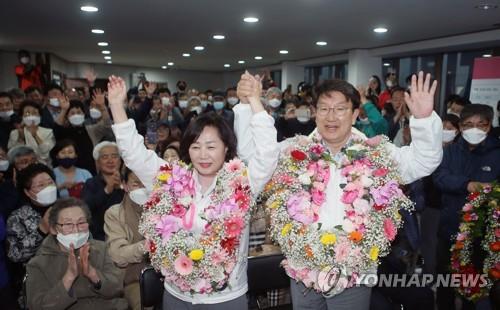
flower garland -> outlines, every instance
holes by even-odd
[[[485,283],[476,282],[476,284],[471,286],[472,283],[461,283],[457,290],[461,295],[470,300],[474,301],[483,297],[488,296],[490,290],[494,282],[500,279],[500,184],[493,184],[493,186],[484,187],[481,191],[468,194],[467,201],[462,209],[462,221],[459,226],[459,231],[456,237],[455,243],[451,246],[451,269],[453,274],[465,274],[471,276],[479,276],[479,271],[480,267],[475,266],[472,260],[475,240],[481,240],[480,245],[481,249],[486,252],[485,258],[482,264],[482,272],[488,276]]]
[[[351,286],[361,273],[376,269],[379,257],[387,255],[390,250],[390,245],[402,224],[399,209],[412,210],[413,204],[398,187],[401,182],[394,162],[390,158],[386,149],[387,137],[380,136],[367,140],[353,133],[346,147],[342,149],[343,159],[337,164],[346,183],[340,185],[343,191],[339,205],[325,206],[326,190],[330,176],[329,164],[333,161],[328,150],[321,142],[321,137],[317,134],[310,138],[299,136],[292,139],[288,148],[282,152],[278,166],[272,179],[266,186],[263,197],[271,220],[271,236],[280,245],[286,259],[283,264],[288,275],[292,278],[317,291],[334,295]],[[322,229],[319,220],[319,212],[322,207],[343,208],[345,212],[342,224],[330,229]],[[322,284],[321,274],[331,272],[332,268],[337,268],[337,275],[341,276],[335,288]]]
[[[240,239],[248,220],[251,203],[251,194],[245,166],[238,158],[224,164],[218,173],[215,188],[210,197],[211,204],[203,210],[201,217],[206,223],[201,232],[193,231],[193,223],[197,212],[194,202],[195,190],[192,167],[181,162],[161,167],[151,197],[145,204],[139,227],[139,231],[145,236],[146,242],[152,265],[164,275],[166,282],[176,287],[182,292],[194,294],[208,294],[226,289],[230,275],[238,261],[238,250]]]

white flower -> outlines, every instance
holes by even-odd
[[[187,195],[179,199],[180,204],[184,205],[185,206],[189,206],[192,201],[192,197]]]
[[[299,179],[300,182],[305,185],[309,185],[311,184],[311,180],[309,176],[306,174],[301,174],[298,179]]]
[[[342,226],[343,230],[348,233],[354,231],[354,225],[351,220],[347,219],[344,219]]]
[[[369,177],[365,175],[362,175],[360,179],[363,186],[364,187],[366,188],[371,186],[373,184],[373,180]]]
[[[347,151],[359,151],[363,149],[364,147],[364,146],[358,143],[355,144],[347,148]]]

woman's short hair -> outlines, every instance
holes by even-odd
[[[42,116],[42,110],[39,104],[33,101],[29,100],[24,100],[21,104],[19,109],[21,118],[24,114],[24,109],[29,106],[34,108],[37,109],[40,117]]]
[[[74,207],[78,207],[82,209],[84,213],[88,223],[90,224],[91,219],[91,215],[90,211],[88,207],[84,201],[73,197],[64,198],[58,199],[52,207],[50,211],[48,221],[50,227],[55,227],[58,222],[58,218],[61,211],[68,208]]]
[[[77,100],[71,100],[70,103],[69,107],[67,111],[67,112],[66,116],[71,110],[76,108],[79,109],[85,114],[85,107],[83,103],[81,101]]]
[[[18,172],[16,186],[18,190],[23,197],[25,196],[24,189],[29,190],[32,185],[33,178],[42,173],[47,173],[53,180],[55,183],[56,179],[52,169],[45,165],[40,163],[35,163]]]
[[[189,164],[191,161],[189,154],[189,147],[198,139],[205,127],[213,127],[217,130],[222,141],[227,149],[225,161],[228,161],[232,159],[236,156],[237,148],[237,140],[235,135],[229,124],[225,121],[223,117],[212,111],[201,115],[187,127],[180,144],[180,157],[182,161]]]
[[[354,86],[347,82],[343,80],[337,79],[330,80],[326,80],[321,83],[315,88],[314,94],[314,98],[313,102],[315,107],[319,99],[322,95],[328,96],[329,93],[334,91],[342,93],[346,98],[346,99],[352,103],[352,109],[354,110],[359,108],[360,104],[360,95],[358,91]]]
[[[460,119],[459,117],[453,114],[446,114],[442,119],[443,124],[446,121],[452,124],[457,130],[459,129],[459,125]]]
[[[78,152],[76,143],[73,140],[69,139],[63,139],[56,142],[55,146],[51,149],[50,153],[50,157],[53,163],[57,163],[57,156],[60,151],[69,146],[73,146],[76,156],[78,156]]]

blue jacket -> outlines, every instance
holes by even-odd
[[[6,256],[4,251],[4,247],[5,243],[4,243],[6,236],[6,228],[4,220],[1,214],[0,215],[0,289],[4,287],[8,284],[8,276],[6,264]]]
[[[485,182],[492,182],[500,179],[500,141],[490,134],[480,145],[471,151],[468,147],[468,143],[461,137],[454,143],[444,148],[443,159],[440,165],[433,175],[434,184],[441,190],[442,194],[441,200],[442,206],[438,236],[444,239],[449,240],[451,236],[457,233],[460,220],[460,212],[466,200],[468,194],[467,185],[470,181]]]

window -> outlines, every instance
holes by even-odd
[[[304,80],[307,84],[314,85],[328,79],[336,78],[341,79],[347,79],[347,63],[340,63],[338,64],[334,64],[318,66],[314,66],[306,67],[304,72],[305,74]]]

